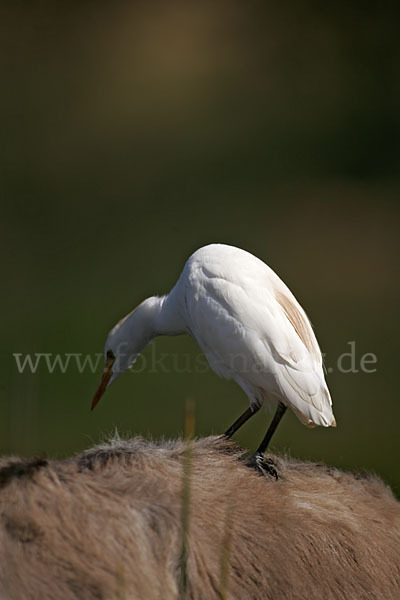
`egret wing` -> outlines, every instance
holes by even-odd
[[[253,390],[264,390],[264,396],[276,396],[292,408],[302,422],[311,426],[318,424],[327,426],[334,423],[329,393],[324,378],[322,367],[322,357],[311,325],[304,311],[288,288],[268,266],[250,255],[236,257],[241,263],[227,269],[227,262],[210,261],[203,252],[202,260],[191,262],[188,274],[185,301],[192,333],[203,350],[213,370],[223,377],[235,379],[244,389],[243,381]]]

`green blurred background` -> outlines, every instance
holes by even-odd
[[[243,247],[267,262],[287,283],[310,314],[330,371],[329,380],[338,428],[306,430],[291,413],[285,418],[274,439],[273,449],[342,467],[375,471],[400,493],[398,370],[398,302],[400,63],[398,24],[395,4],[363,5],[336,3],[192,2],[14,2],[1,3],[1,229],[3,268],[1,374],[1,452],[28,455],[40,453],[61,457],[85,448],[113,430],[152,437],[174,437],[182,433],[185,397],[196,400],[196,434],[222,433],[248,404],[240,388],[208,372],[185,371],[187,356],[193,365],[200,350],[189,337],[159,338],[145,352],[146,361],[167,352],[167,372],[149,368],[123,376],[110,389],[94,413],[88,409],[102,369],[80,374],[72,362],[64,375],[57,369],[51,374],[42,362],[36,373],[19,373],[12,353],[102,353],[105,336],[114,323],[145,297],[170,290],[189,254],[200,246],[218,241]],[[235,437],[243,445],[255,449],[268,421],[261,413]],[[354,339],[357,373],[342,373],[336,363]],[[377,355],[376,373],[363,373],[358,367],[365,352]]]

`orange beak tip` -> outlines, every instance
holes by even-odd
[[[104,384],[104,382],[102,381],[92,400],[91,406],[91,410],[92,412],[97,405],[103,395],[105,391],[105,386],[101,384]]]
[[[112,370],[112,366],[115,360],[115,357],[111,357],[107,359],[107,360],[103,374],[99,385],[93,397],[91,407],[91,412],[95,408],[105,391],[109,383],[113,373]]]

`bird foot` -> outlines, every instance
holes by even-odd
[[[250,468],[255,469],[259,474],[264,476],[269,475],[277,480],[278,480],[278,473],[275,465],[272,460],[267,458],[260,452],[256,452],[247,460],[245,464]]]

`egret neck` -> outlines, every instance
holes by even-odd
[[[162,335],[178,335],[186,332],[185,325],[180,313],[179,307],[172,289],[171,294],[159,297],[155,296],[148,298],[116,324],[109,334],[105,346],[105,356],[114,358],[112,365],[112,374],[108,374],[108,378],[105,382],[104,375],[99,388],[102,394],[96,394],[96,404],[105,390],[116,378],[130,367],[135,361],[138,355],[154,337]]]

